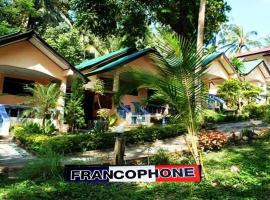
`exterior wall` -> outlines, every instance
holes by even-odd
[[[144,88],[138,90],[138,96],[130,95],[125,95],[122,100],[123,104],[125,105],[129,105],[131,106],[131,110],[134,111],[135,109],[132,103],[133,102],[139,102],[145,98],[147,98],[147,89],[142,89]]]
[[[221,63],[215,60],[216,61],[213,61],[206,71],[206,73],[205,77],[202,78],[204,79],[208,79],[208,77],[213,77],[209,79],[211,79],[217,77],[221,78],[225,80],[229,79],[230,77],[230,76],[226,70],[224,68]]]
[[[3,83],[4,77],[8,77],[21,79],[34,81],[42,84],[46,84],[53,80],[57,79],[57,80],[61,81],[61,88],[63,92],[65,92],[66,86],[67,76],[63,69],[61,68],[32,44],[28,41],[22,41],[16,43],[10,44],[6,46],[0,47],[0,66],[10,68],[14,67],[34,71],[41,72],[46,77],[42,78],[38,78],[34,76],[27,74],[27,71],[19,74],[15,72],[12,73],[12,70],[8,70],[8,73],[4,73],[0,71],[1,75],[0,76],[0,104],[16,104],[23,103],[26,97],[21,96],[2,94],[3,90]],[[59,102],[63,108],[63,101],[60,100]]]
[[[60,80],[64,80],[66,79],[62,69],[55,63],[29,42],[27,41],[21,41],[23,42],[19,42],[11,44],[6,46],[0,47],[0,66],[12,66],[38,71]]]

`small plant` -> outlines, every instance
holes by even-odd
[[[42,127],[37,123],[30,121],[26,122],[26,123],[22,125],[22,127],[26,133],[35,134],[39,134],[43,133]]]
[[[61,156],[49,149],[45,149],[43,153],[45,153],[39,158],[34,160],[28,164],[27,165],[21,172],[20,177],[21,179],[38,180],[49,180],[55,178],[60,178],[63,173],[63,168],[61,162]]]
[[[160,149],[157,151],[157,155],[156,153],[152,158],[151,156],[150,163],[154,165],[161,164],[170,164],[170,157],[169,153],[165,150],[164,149]]]
[[[210,150],[210,151],[215,150],[219,150],[223,147],[228,143],[228,138],[224,133],[215,131],[210,131],[212,132],[200,132],[199,135],[199,144],[201,148],[205,151]]]
[[[43,134],[49,135],[55,132],[56,128],[53,122],[51,121],[53,120],[47,119],[46,119],[43,128],[42,126],[42,130]]]
[[[249,141],[253,140],[255,135],[256,135],[252,130],[245,128],[241,130],[241,134],[243,139],[245,136],[248,140]]]

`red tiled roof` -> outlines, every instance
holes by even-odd
[[[266,53],[270,53],[270,47],[265,47],[267,48],[261,48],[256,50],[240,53],[236,53],[235,56],[238,57],[243,57],[252,55]]]

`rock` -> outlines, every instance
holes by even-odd
[[[246,136],[242,136],[244,137],[242,138],[244,141],[248,141],[250,139]]]
[[[231,166],[231,169],[230,169],[232,173],[239,173],[240,171],[240,169],[236,166]]]

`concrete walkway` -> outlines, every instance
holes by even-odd
[[[180,152],[187,149],[183,135],[178,137],[161,140],[158,140],[153,143],[147,143],[143,145],[131,145],[126,147],[126,151],[125,160],[130,160],[140,158],[144,158],[156,154],[159,149],[163,149],[169,152]],[[17,167],[23,166],[25,163],[34,158],[33,156],[13,142],[9,140],[0,140],[0,166]],[[73,154],[75,155],[65,157],[64,162],[69,163],[79,162],[81,161],[88,164],[94,164],[107,163],[111,161],[113,157],[113,149],[105,149],[107,150],[102,150],[88,151],[83,153]],[[240,132],[244,128],[251,128],[253,127],[252,123],[256,125],[255,130],[262,128],[267,128],[261,121],[245,121],[244,122],[226,123],[215,125],[215,129],[229,134],[233,131],[236,132]]]
[[[131,145],[126,147],[125,156],[125,160],[130,160],[140,158],[145,158],[152,155],[156,154],[159,149],[163,149],[173,153],[176,152],[180,152],[184,150],[188,150],[183,136],[179,136],[173,138],[162,140],[158,140],[153,143],[147,143],[143,145]],[[71,156],[67,157],[65,160],[66,163],[72,163],[81,161],[88,164],[94,164],[107,163],[113,160],[113,149],[107,149],[105,150],[100,150],[88,151]],[[225,133],[229,135],[233,132],[241,132],[242,129],[247,128],[253,128],[253,123],[255,126],[255,132],[262,128],[266,128],[268,127],[259,120],[251,121],[236,122],[228,123],[218,124],[214,126],[214,129]]]
[[[153,143],[147,143],[143,145],[130,145],[126,147],[125,154],[125,160],[130,160],[140,158],[145,158],[152,155],[157,154],[158,150],[163,149],[169,152],[180,152],[184,150],[187,150],[187,147],[185,143],[184,136],[180,136],[176,137],[162,140],[158,140]],[[86,151],[86,152],[71,156],[66,158],[66,163],[74,163],[74,161],[78,161],[76,162],[82,161],[90,164],[105,163],[112,161],[113,157],[113,149],[105,149],[107,150],[102,150]]]
[[[0,166],[11,167],[19,167],[24,166],[25,163],[34,158],[32,155],[25,150],[20,147],[16,144],[8,139],[3,139],[5,140],[0,140]]]
[[[267,128],[269,127],[260,120],[248,120],[250,121],[235,122],[227,123],[217,124],[213,127],[216,129],[220,131],[225,133],[230,134],[233,132],[241,132],[241,130],[245,128],[249,129],[253,129],[254,127],[255,132],[262,128]]]

